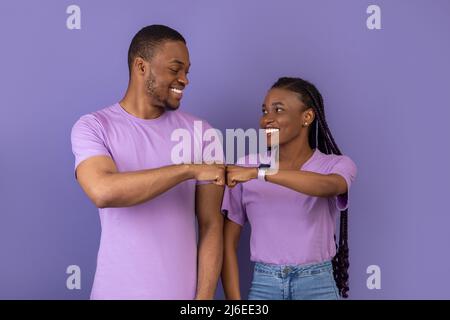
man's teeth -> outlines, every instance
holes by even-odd
[[[180,94],[183,92],[181,89],[171,88],[169,89],[175,93]]]
[[[277,128],[266,128],[265,130],[266,134],[271,134],[276,132],[277,134],[279,131],[279,129]]]

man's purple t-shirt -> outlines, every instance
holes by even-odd
[[[94,283],[91,294],[91,299],[194,299],[196,290],[197,256],[195,221],[195,180],[188,180],[177,185],[166,192],[142,204],[129,207],[99,209],[102,230]],[[194,136],[194,121],[202,121],[181,111],[166,111],[159,118],[149,120],[138,118],[126,112],[117,102],[111,106],[90,114],[82,116],[73,127],[71,137],[76,169],[81,162],[93,156],[107,156],[112,158],[119,172],[125,172],[156,168],[173,164],[171,157],[172,148],[180,142],[171,140],[172,131],[180,128],[187,129],[192,137]],[[209,124],[203,121],[203,128],[210,128]]]
[[[338,212],[348,207],[348,194],[331,198],[325,198],[309,196],[273,183],[257,180],[250,180],[231,189],[226,188],[222,207],[228,218],[239,225],[243,225],[248,221],[251,226],[251,236],[250,245],[252,261],[280,265],[299,265],[317,263],[332,259],[336,253],[334,237]],[[340,174],[345,180],[349,189],[356,176],[357,168],[353,161],[348,156],[327,155],[316,149],[310,159],[302,166],[301,170],[325,174]]]

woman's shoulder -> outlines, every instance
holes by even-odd
[[[327,171],[338,165],[341,166],[356,167],[355,163],[350,156],[346,155],[327,154],[322,152],[318,149],[316,149],[315,156],[313,160],[309,165],[317,169],[323,169],[320,171]]]

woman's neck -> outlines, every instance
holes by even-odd
[[[296,139],[282,145],[280,145],[279,159],[280,165],[280,169],[290,169],[299,168],[313,155],[314,151],[310,146],[308,140],[304,138],[299,138],[301,139]]]

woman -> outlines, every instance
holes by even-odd
[[[224,228],[224,260],[222,274],[222,281],[227,299],[240,299],[238,263],[236,253],[242,227],[247,220],[251,226],[251,260],[256,263],[248,299],[287,299],[291,300],[310,299],[339,299],[339,295],[347,298],[348,282],[347,213],[349,188],[356,175],[356,166],[350,158],[341,154],[326,123],[322,96],[313,84],[298,78],[280,78],[268,92],[263,105],[260,127],[266,130],[269,147],[271,143],[270,135],[279,132],[279,171],[274,174],[261,167],[227,166],[227,185],[222,208],[227,217]],[[335,241],[335,220],[341,210],[339,248]]]

